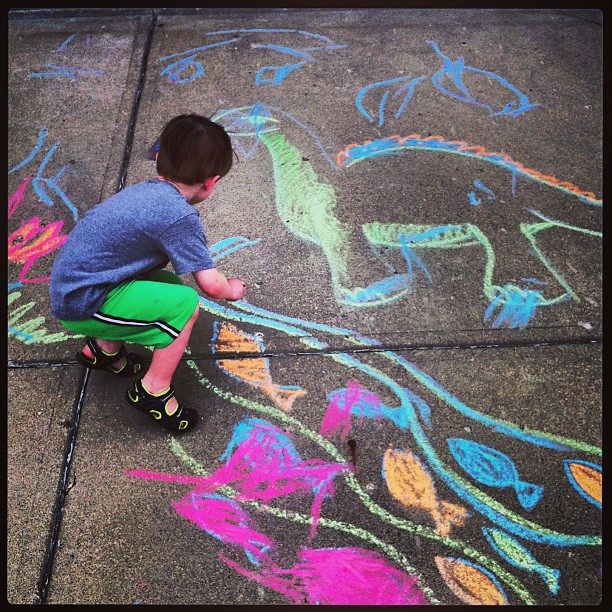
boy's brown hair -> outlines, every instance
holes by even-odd
[[[157,159],[157,173],[167,179],[188,185],[195,185],[215,176],[224,177],[232,167],[232,155],[233,151],[230,137],[222,126],[203,116],[195,114],[184,114],[171,119],[165,126],[160,137],[160,144]]]

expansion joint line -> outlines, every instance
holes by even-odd
[[[354,354],[391,352],[403,352],[437,350],[494,349],[537,348],[548,346],[569,346],[594,344],[602,345],[602,337],[586,337],[577,339],[562,339],[547,341],[520,341],[501,343],[474,343],[420,344],[382,345],[356,348],[352,346],[347,347],[316,349],[300,351],[258,352],[217,352],[213,355],[189,355],[182,357],[180,361],[208,361],[240,359],[248,359],[311,356],[324,356],[334,354]],[[80,366],[79,362],[75,360],[37,361],[22,361],[18,362],[9,360],[7,369],[37,369]],[[144,359],[145,363],[151,360]]]
[[[152,10],[152,18],[149,27],[142,57],[139,80],[136,91],[126,138],[126,142],[125,146],[117,192],[124,189],[128,166],[129,165],[134,137],[136,120],[138,115],[141,97],[145,82],[149,56],[152,45],[153,37],[158,18],[156,12]]]
[[[68,481],[72,465],[82,406],[89,377],[90,369],[86,368],[74,403],[71,428],[66,443],[65,452],[57,490],[56,498],[51,520],[51,527],[46,547],[44,560],[38,585],[37,604],[46,604],[54,562],[59,536],[67,491],[69,490]]]

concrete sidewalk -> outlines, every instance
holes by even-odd
[[[422,10],[57,9],[9,12],[8,78],[8,603],[70,604],[485,604],[592,605],[601,602],[601,457],[603,14],[596,10]],[[112,193],[156,175],[151,153],[165,121],[185,111],[212,116],[230,132],[238,159],[211,199],[197,206],[220,271],[247,280],[245,300],[233,303],[201,298],[201,315],[174,380],[182,400],[200,410],[199,428],[181,438],[168,435],[124,402],[126,382],[79,366],[74,356],[84,343],[49,316],[48,277],[55,254],[82,215]]]

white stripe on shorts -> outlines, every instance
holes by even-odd
[[[96,319],[109,323],[117,325],[134,326],[146,327],[147,326],[153,326],[157,327],[172,337],[177,338],[180,332],[165,323],[161,321],[157,321],[147,322],[117,318],[112,316],[98,312],[91,315]]]

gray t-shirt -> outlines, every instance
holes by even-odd
[[[207,246],[206,238],[198,213],[171,183],[156,178],[124,189],[87,212],[77,224],[62,247],[52,267],[50,284],[51,312],[53,317],[66,320],[83,320],[93,315],[100,307],[109,291],[127,279],[144,277],[153,270],[165,267],[170,262],[176,273],[180,275],[215,267]]]

